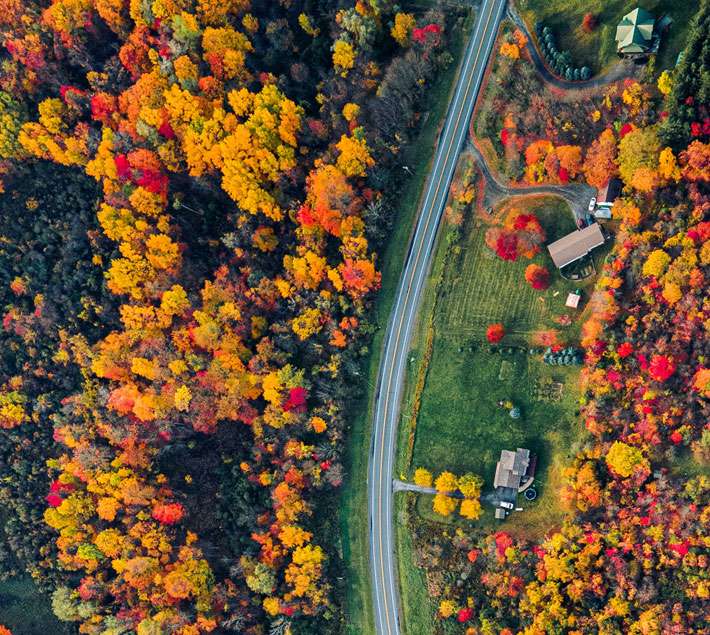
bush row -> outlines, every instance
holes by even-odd
[[[544,26],[542,22],[537,22],[535,28],[538,39],[539,48],[549,67],[560,77],[570,81],[584,81],[590,79],[592,75],[591,69],[587,66],[579,67],[572,66],[572,57],[570,52],[566,50],[562,51],[558,50],[554,35],[549,27]]]

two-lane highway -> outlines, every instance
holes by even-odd
[[[407,358],[418,308],[430,267],[433,248],[459,152],[464,140],[485,69],[506,4],[505,0],[483,0],[477,18],[471,39],[467,47],[456,88],[439,142],[399,286],[393,310],[385,335],[378,377],[368,478],[371,543],[370,550],[376,629],[380,635],[399,635],[399,597],[395,558],[395,543],[393,527],[393,468],[399,413]],[[409,635],[429,635],[413,633]]]

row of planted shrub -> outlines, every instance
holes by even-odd
[[[588,66],[578,67],[573,67],[571,53],[567,50],[562,51],[558,50],[554,34],[549,27],[538,21],[535,26],[540,51],[545,59],[549,67],[560,77],[570,81],[584,81],[590,79],[592,75],[592,71]]]

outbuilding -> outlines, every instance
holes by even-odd
[[[578,260],[591,253],[593,249],[604,244],[605,239],[599,223],[593,223],[583,229],[575,231],[548,245],[548,250],[555,265],[560,269]]]
[[[637,7],[623,17],[617,26],[615,39],[617,44],[617,51],[619,55],[627,57],[636,57],[643,56],[651,52],[654,44],[654,37],[655,17],[643,8]]]

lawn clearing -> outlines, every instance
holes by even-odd
[[[595,278],[573,282],[563,279],[558,273],[545,249],[532,260],[520,259],[515,262],[502,261],[485,244],[486,223],[478,217],[470,221],[466,237],[454,250],[455,254],[446,272],[438,303],[439,310],[435,318],[438,335],[483,338],[487,325],[500,321],[515,341],[519,343],[527,342],[534,331],[551,328],[560,329],[562,335],[571,340],[578,334],[578,322],[569,327],[561,327],[552,320],[561,314],[578,315],[564,306],[568,293],[578,288],[591,290]],[[560,198],[543,196],[509,199],[495,214],[503,217],[511,208],[523,213],[534,213],[540,219],[549,243],[575,230],[575,224],[567,203]],[[525,268],[532,263],[544,266],[552,273],[552,283],[546,291],[536,291],[524,280]]]
[[[438,472],[447,469],[459,474],[470,470],[483,476],[489,490],[501,450],[525,446],[538,455],[537,502],[524,504],[526,511],[505,522],[506,529],[538,537],[560,521],[562,512],[558,504],[561,465],[572,456],[576,441],[582,432],[577,421],[579,367],[547,366],[538,355],[529,355],[534,332],[557,328],[560,339],[573,344],[578,337],[580,320],[565,328],[555,323],[552,318],[572,311],[563,307],[568,291],[593,285],[594,277],[578,283],[562,279],[545,251],[531,261],[504,262],[490,251],[483,240],[487,224],[479,217],[470,217],[463,230],[463,238],[453,247],[444,268],[434,311],[434,346],[422,395],[409,474],[419,466]],[[505,215],[510,208],[538,215],[550,242],[574,230],[575,225],[567,203],[557,197],[526,197],[508,200],[496,214]],[[549,289],[535,292],[524,279],[524,270],[532,262],[547,266],[553,275]],[[485,340],[485,329],[492,322],[503,322],[508,333],[499,346],[491,347]],[[434,521],[430,497],[421,497],[416,506],[421,515]],[[522,410],[522,416],[515,420],[497,402],[510,400]],[[406,418],[416,397],[409,389],[403,412]],[[487,509],[479,524],[493,525],[492,509]],[[446,249],[445,240],[438,249]],[[424,324],[427,315],[419,317]]]
[[[588,65],[595,73],[602,71],[617,60],[615,37],[616,26],[624,15],[638,6],[642,6],[657,18],[666,13],[674,20],[669,30],[663,37],[658,55],[657,68],[673,68],[678,54],[684,46],[687,27],[699,5],[696,0],[646,0],[639,5],[638,0],[518,0],[517,4],[532,33],[536,21],[541,20],[553,30],[560,50],[569,50],[576,66]],[[597,27],[590,33],[586,33],[581,26],[584,15],[589,12],[597,16]]]

